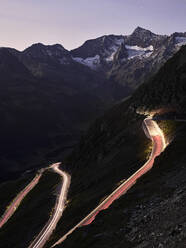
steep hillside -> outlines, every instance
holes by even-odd
[[[47,247],[48,247],[80,220],[123,180],[127,178],[142,165],[149,155],[150,149],[150,143],[145,136],[141,128],[142,121],[147,113],[154,112],[159,113],[173,110],[179,112],[184,108],[184,101],[186,93],[183,87],[186,70],[186,47],[184,47],[162,67],[156,76],[139,88],[132,97],[122,103],[117,105],[108,112],[92,126],[77,148],[65,162],[64,168],[70,172],[72,176],[72,182],[69,194],[69,202],[63,218],[60,222],[55,233]],[[185,165],[186,160],[184,148],[186,142],[184,138],[186,133],[186,127],[185,122],[166,121],[158,121],[166,136],[167,141],[172,141],[169,145],[166,150],[155,162],[154,168],[146,175],[124,196],[119,200],[115,202],[111,208],[100,214],[96,217],[95,223],[90,226],[84,227],[76,231],[63,243],[63,247],[73,247],[74,243],[77,247],[123,247],[124,244],[127,247],[184,247],[185,238],[185,197],[184,190],[186,186],[185,175]],[[154,83],[157,85],[153,87],[149,85]],[[165,100],[165,95],[169,101]],[[148,104],[152,101],[152,105]]]
[[[108,248],[112,247],[119,248],[123,247],[130,248],[147,248],[151,247],[178,248],[184,248],[186,244],[186,212],[185,208],[186,204],[186,196],[185,192],[186,186],[186,157],[184,152],[186,143],[185,139],[186,133],[186,125],[184,124],[180,133],[168,147],[164,153],[157,159],[152,170],[146,175],[125,195],[117,201],[107,210],[99,214],[94,222],[89,226],[81,228],[76,231],[61,245],[66,248],[75,246],[79,248],[86,248],[91,246],[93,248],[103,247]],[[60,245],[56,247],[62,247]]]
[[[179,52],[165,64],[153,78],[144,84],[136,91],[132,97],[131,102],[132,100],[132,106],[136,109],[143,111],[147,111],[158,110],[165,108],[176,110],[178,112],[185,112],[186,100],[186,87],[185,83],[186,77],[186,46],[183,46]]]
[[[83,132],[95,118],[103,114],[105,110],[129,95],[145,80],[153,75],[186,41],[186,33],[175,33],[170,36],[160,35],[155,34],[138,26],[131,35],[108,35],[87,41],[80,47],[71,51],[66,50],[61,44],[49,45],[45,45],[40,43],[34,44],[21,52],[11,48],[0,48],[0,69],[1,77],[0,82],[1,100],[0,114],[2,118],[0,129],[3,144],[0,154],[0,165],[2,169],[1,179],[13,173],[30,168],[37,167],[50,161],[57,160],[64,153],[73,147]]]
[[[79,144],[70,156],[65,159],[61,153],[64,147],[64,139],[67,145],[77,134],[77,126],[81,130],[86,123],[94,118],[97,114],[86,117],[87,113],[91,108],[102,111],[102,106],[106,103],[107,97],[102,98],[101,92],[106,92],[105,85],[117,87],[107,81],[100,86],[95,87],[95,92],[91,87],[85,91],[78,91],[64,71],[64,81],[52,76],[53,80],[49,80],[39,74],[35,74],[26,64],[25,57],[21,58],[15,50],[1,49],[0,69],[5,77],[2,81],[1,102],[1,134],[3,146],[1,150],[1,165],[5,172],[21,168],[31,157],[27,151],[34,151],[37,156],[30,162],[30,166],[37,164],[43,166],[53,159],[63,161],[63,168],[71,174],[72,178],[66,210],[49,242],[45,247],[51,247],[51,245],[84,217],[119,184],[144,164],[148,157],[151,149],[151,143],[145,136],[141,127],[142,121],[148,113],[161,113],[173,111],[179,113],[184,111],[185,103],[186,47],[182,47],[179,52],[164,65],[155,76],[139,87],[132,97],[116,105],[95,122],[81,139]],[[166,247],[184,247],[185,237],[185,177],[185,139],[186,129],[185,122],[165,121],[159,121],[168,141],[172,141],[160,158],[156,159],[154,169],[142,179],[124,196],[114,203],[112,207],[97,216],[94,224],[80,229],[73,233],[64,243],[64,247],[121,247]],[[51,75],[59,72],[50,60],[45,58],[49,56],[37,50],[36,55],[29,57],[33,64],[39,64],[42,72],[49,66]],[[87,74],[76,74],[78,81],[84,85],[88,79],[98,79],[92,82],[102,82],[103,77],[96,71],[90,69],[86,66],[74,62],[74,68],[80,67]],[[32,225],[25,231],[20,229],[19,236],[25,235],[28,243],[33,237],[29,234],[35,223],[33,219]],[[41,147],[45,148],[48,155],[47,159],[36,153],[41,151]],[[9,237],[11,231],[8,227],[3,230],[3,237]],[[25,215],[27,209],[25,204],[21,210],[21,217]],[[68,79],[70,83],[68,90],[63,83]],[[103,105],[95,104],[95,96],[98,101],[103,100]],[[35,221],[40,217],[40,213],[35,211]],[[20,218],[19,226],[24,225],[24,218]],[[46,195],[42,193],[40,200],[45,199]],[[154,36],[150,33],[144,34],[150,37]],[[30,200],[35,204],[35,197]],[[30,208],[28,220],[32,212]],[[55,146],[49,146],[53,141]],[[36,196],[40,189],[36,189]],[[109,95],[111,89],[107,88]],[[34,58],[38,53],[39,58]],[[115,99],[120,99],[117,94]],[[90,100],[90,106],[86,102]],[[45,49],[39,45],[40,49]]]
[[[57,155],[72,147],[77,141],[90,122],[103,113],[104,110],[125,95],[124,90],[102,76],[86,67],[72,61],[71,65],[62,64],[58,61],[60,56],[67,56],[68,52],[58,45],[50,47],[39,44],[27,49],[22,53],[12,49],[4,48],[0,48],[0,72],[1,76],[0,83],[0,114],[1,118],[0,129],[1,140],[2,142],[0,154],[1,179],[10,178],[13,174],[28,168],[48,164],[50,160],[57,160]]]

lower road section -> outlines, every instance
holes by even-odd
[[[0,228],[7,222],[14,213],[20,204],[23,199],[36,185],[39,181],[41,176],[42,176],[42,172],[39,172],[27,186],[22,190],[12,202],[3,215],[0,220]]]
[[[88,225],[94,220],[96,216],[100,211],[108,208],[112,203],[114,201],[117,199],[131,188],[141,176],[151,169],[154,163],[154,159],[165,149],[166,145],[165,146],[165,141],[163,133],[155,121],[154,121],[150,118],[146,118],[143,123],[143,128],[146,135],[146,136],[152,140],[153,146],[151,154],[147,162],[127,180],[122,184],[113,192],[100,204],[88,215],[73,228],[67,233],[51,247],[54,247],[64,241],[68,235],[69,235],[77,228],[83,226]]]
[[[54,230],[58,222],[61,217],[65,206],[65,202],[68,189],[70,182],[70,177],[64,172],[59,169],[59,167],[60,163],[56,163],[50,166],[50,168],[51,168],[63,178],[63,181],[60,192],[55,208],[54,213],[45,226],[29,247],[30,248],[36,248],[43,247]]]

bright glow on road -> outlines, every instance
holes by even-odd
[[[164,135],[162,131],[156,122],[149,117],[150,118],[146,118],[144,121],[146,127],[149,133],[150,137],[156,136],[160,136],[162,141],[162,145],[163,145],[162,151],[166,148],[166,144]]]
[[[52,247],[54,247],[64,241],[68,235],[69,235],[77,228],[85,225],[89,225],[95,218],[96,216],[100,211],[105,209],[109,207],[112,203],[114,201],[129,190],[136,182],[141,176],[151,169],[154,163],[154,159],[165,149],[166,145],[164,135],[162,131],[159,127],[155,121],[154,121],[149,117],[144,120],[143,124],[143,128],[146,135],[146,136],[152,140],[153,146],[152,151],[150,157],[146,163],[127,180],[122,184],[113,192],[100,204],[87,216],[81,221],[73,228],[54,244]]]

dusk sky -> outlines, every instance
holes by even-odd
[[[0,14],[1,18],[0,27],[0,31],[1,37],[0,42],[0,46],[7,46],[14,47],[21,50],[29,46],[33,43],[41,42],[45,44],[51,44],[60,43],[67,49],[75,48],[81,45],[85,40],[108,34],[130,34],[138,25],[159,34],[170,34],[176,31],[186,32],[186,0],[99,0],[13,0],[0,0]]]

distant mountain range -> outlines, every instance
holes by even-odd
[[[186,43],[186,33],[175,33],[169,36],[163,35],[157,35],[138,26],[131,35],[124,36],[120,35],[108,35],[87,41],[79,48],[69,51],[59,44],[51,45],[35,44],[21,52],[11,48],[0,48],[0,114],[1,118],[0,129],[0,133],[3,146],[0,152],[0,161],[5,172],[15,171],[28,167],[46,163],[50,160],[57,159],[57,155],[66,149],[72,147],[77,141],[82,133],[95,118],[103,114],[103,112],[117,102],[128,96],[142,83],[156,73],[163,64]],[[41,154],[45,153],[45,158]]]
[[[107,80],[110,79],[116,84],[121,84],[125,89],[125,94],[127,90],[129,90],[128,94],[148,77],[157,71],[162,65],[166,61],[176,52],[177,52],[182,45],[186,44],[186,33],[180,33],[176,32],[169,36],[165,35],[158,35],[140,27],[137,27],[131,35],[105,35],[96,39],[88,40],[81,46],[79,48],[69,51],[59,44],[52,45],[34,44],[22,52],[9,48],[6,49],[17,58],[34,76],[38,77],[64,79],[64,78],[68,80],[73,79],[73,75],[78,74],[85,73],[85,70],[91,69],[91,71],[96,71],[103,74]],[[82,91],[92,88],[99,87],[101,85],[87,82],[83,84],[79,82],[72,86]]]
[[[87,41],[80,47],[71,51],[70,52],[74,60],[87,66],[94,70],[106,72],[107,77],[124,86],[126,91],[128,89],[130,93],[142,82],[157,71],[173,54],[179,50],[180,46],[186,44],[186,33],[175,33],[169,36],[165,35],[158,35],[140,27],[137,27],[131,35],[123,36],[110,35]]]

